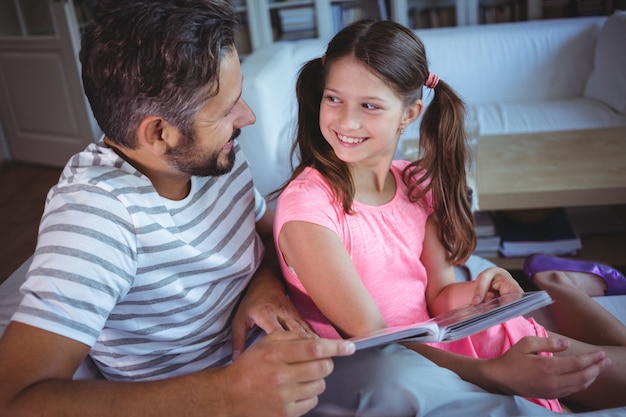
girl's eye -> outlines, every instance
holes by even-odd
[[[329,102],[335,103],[339,101],[339,99],[337,97],[329,95],[325,96],[326,100],[331,101]]]
[[[378,106],[371,104],[367,103],[363,103],[365,104],[362,104],[362,107],[369,110],[375,110],[379,108]]]

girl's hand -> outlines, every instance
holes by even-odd
[[[491,267],[486,269],[477,276],[472,303],[477,304],[483,301],[492,299],[498,296],[513,293],[522,293],[523,291],[518,283],[507,270],[499,267]]]
[[[602,350],[577,354],[557,356],[546,356],[539,353],[546,352],[558,353],[566,351],[569,347],[569,343],[566,339],[558,338],[547,338],[532,336],[526,336],[519,341],[506,352],[502,356],[485,361],[484,375],[489,375],[489,382],[482,384],[484,388],[497,392],[519,395],[532,398],[561,398],[585,389],[589,386],[604,369],[610,366],[610,361]]]

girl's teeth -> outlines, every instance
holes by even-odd
[[[360,143],[364,141],[364,139],[360,138],[354,138],[341,135],[338,135],[339,139],[343,142],[349,143],[351,144]]]

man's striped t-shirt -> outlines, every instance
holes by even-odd
[[[235,145],[236,161],[232,171],[224,176],[192,178],[190,194],[184,200],[174,201],[161,198],[147,178],[103,144],[90,145],[68,162],[58,183],[49,193],[40,227],[38,243],[33,262],[22,290],[25,297],[12,319],[68,337],[92,347],[90,354],[106,378],[117,380],[144,380],[165,378],[227,363],[231,354],[230,319],[239,298],[262,259],[264,248],[255,229],[255,222],[265,211],[265,202],[253,186],[251,172],[239,146]]]

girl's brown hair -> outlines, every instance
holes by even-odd
[[[292,174],[290,181],[296,177],[307,167],[313,167],[323,175],[334,191],[337,199],[346,213],[351,214],[355,191],[348,165],[339,159],[322,135],[319,124],[320,107],[327,71],[338,58],[353,56],[367,66],[403,98],[406,107],[422,98],[422,90],[429,73],[424,45],[412,31],[395,22],[363,20],[350,25],[339,32],[330,42],[324,57],[311,60],[301,68],[296,86],[296,94],[299,106],[297,131],[292,153],[298,154],[300,162]],[[448,260],[455,264],[464,262],[475,249],[476,240],[466,177],[466,167],[469,157],[464,126],[465,118],[465,105],[448,84],[440,80],[434,89],[434,97],[424,114],[420,127],[419,158],[408,166],[403,173],[403,179],[409,189],[410,201],[419,202],[428,192],[432,193],[435,219],[438,223],[441,242],[449,253]],[[275,193],[282,191],[286,185]]]

